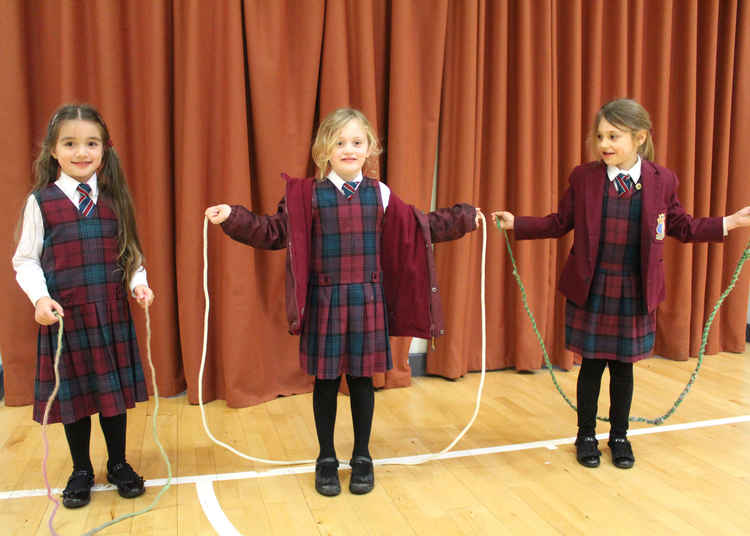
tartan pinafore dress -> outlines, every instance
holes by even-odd
[[[570,301],[566,300],[566,348],[586,358],[616,360],[633,363],[649,356],[654,346],[655,330],[655,312],[648,313],[645,304],[640,266],[641,220],[641,191],[635,188],[618,197],[614,184],[605,176],[605,182],[602,216],[602,230],[599,248],[599,255],[588,299],[582,308]]]
[[[300,366],[309,374],[321,379],[334,379],[343,374],[359,377],[369,377],[392,368],[380,259],[382,226],[384,213],[378,182],[372,179],[364,178],[355,192],[349,200],[328,180],[316,181],[313,192],[312,205],[311,268],[306,317],[300,340]]]
[[[34,194],[41,210],[44,226],[44,241],[40,261],[51,297],[62,305],[64,312],[63,347],[60,359],[60,389],[49,414],[49,422],[71,423],[96,413],[108,418],[122,413],[148,397],[134,329],[118,259],[118,219],[101,194],[92,213],[87,217],[81,215],[76,207],[57,185],[53,184]],[[42,422],[46,402],[54,387],[54,362],[59,324],[40,327],[38,338],[38,356],[35,384],[34,421]]]

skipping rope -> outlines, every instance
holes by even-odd
[[[159,407],[159,400],[158,387],[156,381],[156,374],[151,355],[151,334],[149,306],[144,307],[147,336],[147,356],[151,373],[155,404],[152,421],[152,429],[154,440],[159,448],[168,472],[167,480],[150,505],[141,510],[125,514],[109,521],[84,533],[83,536],[89,536],[124,520],[144,514],[152,510],[171,485],[172,475],[171,464],[159,439],[157,429],[157,419]],[[44,447],[44,454],[42,462],[42,471],[47,491],[47,496],[55,505],[48,521],[49,532],[54,536],[59,536],[53,525],[53,520],[61,503],[54,497],[49,482],[47,472],[47,463],[49,448],[46,430],[50,408],[57,394],[60,382],[59,363],[61,351],[64,325],[62,316],[55,312],[59,323],[57,339],[57,346],[54,359],[55,385],[46,405],[42,425],[42,436]]]
[[[476,212],[482,223],[483,232],[481,266],[482,351],[481,355],[482,363],[480,382],[477,392],[474,412],[468,423],[453,441],[439,452],[420,455],[412,457],[408,461],[380,460],[373,460],[373,465],[418,465],[439,457],[451,450],[472,426],[480,409],[481,399],[486,373],[486,327],[485,282],[486,242],[487,234],[485,216],[480,212]],[[210,431],[205,414],[203,399],[203,376],[206,359],[210,302],[208,290],[207,231],[208,218],[204,216],[203,231],[203,260],[204,264],[203,281],[205,301],[203,345],[199,376],[199,404],[204,428],[211,441],[244,459],[267,464],[282,465],[298,465],[315,463],[316,459],[287,461],[264,459],[248,455],[241,452],[229,445],[216,439]],[[347,462],[340,465],[349,467]]]
[[[717,301],[704,326],[697,363],[684,389],[679,395],[670,409],[662,415],[652,419],[634,416],[629,417],[629,422],[641,422],[656,425],[660,425],[673,414],[689,392],[697,376],[703,361],[709,331],[715,316],[723,302],[735,286],[743,265],[750,256],[750,242],[748,242],[742,254],[728,286]],[[566,395],[559,384],[556,377],[542,337],[528,303],[525,288],[521,280],[510,243],[510,239],[506,230],[501,227],[500,222],[496,221],[497,228],[503,231],[507,248],[513,269],[512,273],[520,289],[523,305],[542,350],[546,367],[549,371],[554,385],[567,404],[576,412],[576,407]],[[599,421],[609,422],[609,418],[596,415]]]

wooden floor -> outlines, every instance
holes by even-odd
[[[590,470],[577,464],[571,440],[560,445],[523,445],[574,437],[577,418],[556,392],[547,372],[528,374],[505,371],[488,373],[481,410],[474,426],[453,450],[519,445],[517,449],[488,454],[477,452],[416,466],[377,466],[375,489],[365,497],[348,493],[349,469],[341,469],[343,493],[334,499],[316,494],[309,465],[300,474],[235,475],[247,471],[265,472],[279,468],[247,462],[213,444],[203,431],[198,407],[188,405],[184,396],[161,401],[157,425],[177,479],[153,511],[100,532],[107,535],[312,534],[358,535],[553,534],[750,534],[750,351],[742,355],[729,354],[707,357],[691,393],[672,418],[662,427],[635,425],[630,429],[648,432],[631,436],[637,461],[633,470],[619,470],[612,465],[604,439],[602,466]],[[473,412],[479,373],[454,382],[436,378],[416,378],[413,387],[377,392],[371,452],[375,458],[403,457],[440,450],[456,436]],[[42,450],[40,427],[31,421],[31,407],[7,408],[0,406],[0,534],[48,535],[47,520],[52,509],[46,496],[30,496],[44,486],[40,469]],[[236,411],[217,401],[206,406],[213,435],[252,455],[280,459],[309,459],[318,455],[309,394],[279,399],[256,407]],[[652,358],[636,365],[633,415],[655,416],[666,412],[687,381],[696,361],[679,363]],[[141,499],[122,500],[114,490],[93,492],[91,504],[79,510],[59,509],[54,523],[59,535],[78,535],[122,514],[146,507],[160,490],[153,485]],[[151,435],[152,400],[128,412],[128,461],[149,480],[166,477],[166,470]],[[62,426],[50,426],[51,454],[49,469],[53,487],[63,487],[71,468]],[[348,399],[340,395],[336,439],[338,458],[348,460],[353,443]],[[95,418],[91,450],[98,484],[105,483],[106,450]],[[557,374],[566,392],[574,398],[577,372]],[[608,414],[608,379],[605,373],[599,414]],[[735,422],[695,426],[701,421],[738,417]],[[200,503],[196,481],[201,482],[205,506]],[[606,434],[609,425],[601,422],[597,431]],[[685,428],[668,429],[678,423]]]

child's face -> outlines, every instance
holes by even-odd
[[[330,159],[330,163],[333,170],[340,177],[345,180],[350,180],[356,177],[361,170],[370,152],[370,149],[366,132],[358,119],[352,119],[340,131]]]
[[[627,130],[623,130],[614,126],[602,117],[598,127],[596,135],[597,141],[596,146],[600,156],[605,164],[615,166],[621,169],[630,169],[637,161],[637,149],[645,140],[645,131],[639,131],[634,134]]]
[[[81,182],[85,182],[97,171],[101,164],[103,155],[103,142],[100,128],[95,122],[75,119],[65,121],[60,127],[56,144],[51,151],[52,156],[57,160],[63,172]]]

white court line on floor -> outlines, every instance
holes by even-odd
[[[264,471],[250,471],[230,473],[200,475],[172,478],[172,485],[195,484],[207,482],[249,479],[308,473],[315,472],[314,464],[279,468]],[[574,437],[490,447],[452,451],[439,455],[434,459],[445,459],[484,455],[540,448],[554,450],[560,445],[571,444],[575,441]],[[632,429],[627,432],[629,436],[642,435],[750,422],[750,415],[739,416],[669,425],[662,425],[646,428]],[[46,488],[0,492],[0,500],[5,500],[47,495]],[[431,455],[429,453],[411,456],[376,459],[374,465],[403,464],[413,464]],[[148,480],[144,483],[146,487],[160,487],[165,485],[167,478]],[[99,484],[92,488],[93,492],[115,490],[115,486]],[[598,439],[607,439],[608,433],[597,434]],[[56,487],[52,492],[59,495],[63,490]],[[340,467],[349,467],[344,462]]]
[[[199,499],[207,518],[216,532],[222,536],[243,536],[233,525],[226,516],[216,496],[212,481],[201,481],[196,484],[196,489]]]

